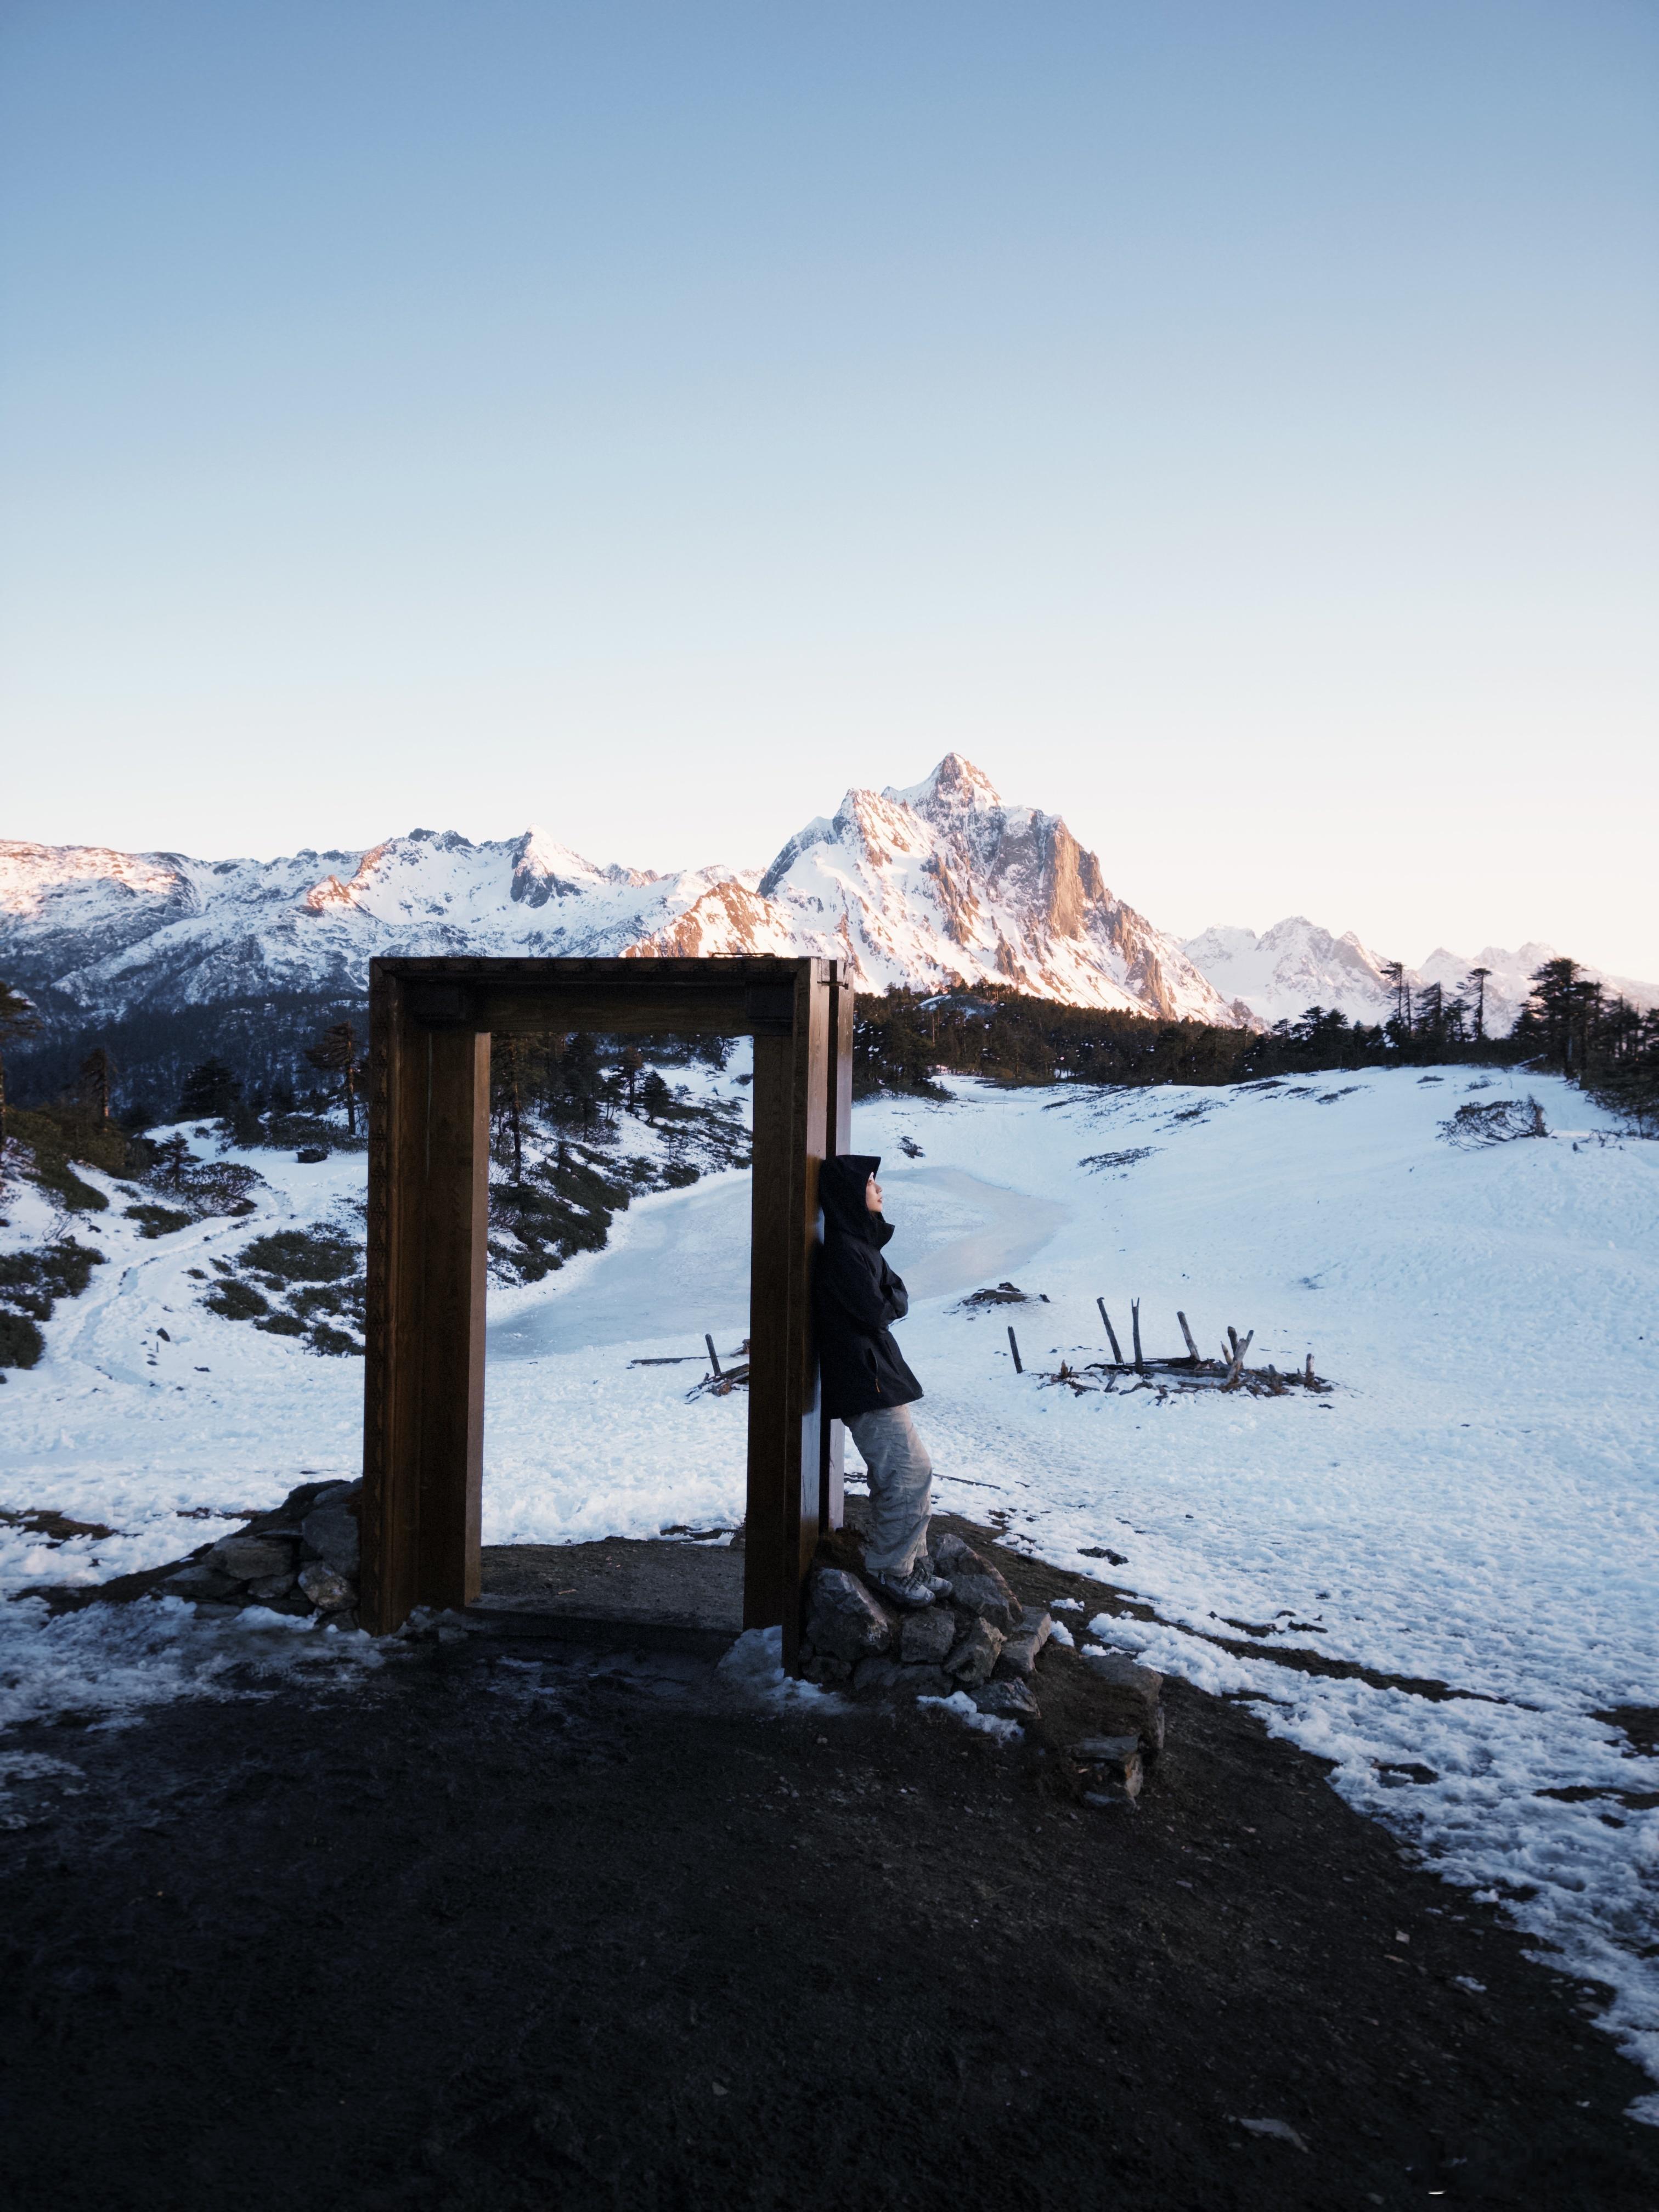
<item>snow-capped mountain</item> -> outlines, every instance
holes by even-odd
[[[65,999],[88,1012],[117,1017],[141,1007],[202,1006],[274,991],[349,994],[367,988],[368,959],[377,954],[435,955],[466,952],[592,954],[618,951],[688,906],[731,872],[716,868],[668,876],[594,865],[533,830],[517,840],[474,843],[456,834],[416,830],[362,853],[307,851],[279,860],[203,862],[173,854],[128,854],[95,848],[0,842],[0,955],[9,980],[32,994]]]
[[[760,880],[757,895],[789,917],[793,933],[848,960],[863,986],[880,991],[901,984],[1001,983],[1066,1002],[1235,1025],[1243,1017],[1208,984],[1175,942],[1108,890],[1097,858],[1080,848],[1059,816],[1005,805],[983,774],[953,752],[920,785],[881,792],[849,790],[834,817],[818,817],[788,842]]]
[[[1249,928],[1219,926],[1185,941],[1182,951],[1219,993],[1239,1000],[1264,1024],[1297,1019],[1313,1005],[1340,1010],[1352,1020],[1380,1024],[1395,1011],[1395,988],[1380,958],[1350,932],[1337,939],[1304,917],[1288,917],[1259,936]],[[1489,1035],[1506,1035],[1530,993],[1529,977],[1545,961],[1559,957],[1551,945],[1531,941],[1513,951],[1490,945],[1471,957],[1439,946],[1416,968],[1407,968],[1405,979],[1415,995],[1425,983],[1439,983],[1448,997],[1461,990],[1472,1003],[1474,994],[1467,980],[1476,965],[1490,970],[1485,986],[1486,1025]],[[1586,968],[1584,973],[1640,1008],[1659,1004],[1659,988]]]
[[[1081,849],[1058,817],[1004,805],[982,774],[954,753],[913,788],[848,792],[837,812],[792,837],[766,872],[711,866],[666,875],[592,864],[534,829],[515,841],[472,841],[419,830],[362,853],[307,851],[281,860],[204,862],[174,854],[0,842],[0,973],[31,995],[104,1019],[295,992],[343,996],[363,991],[375,954],[653,955],[816,951],[848,959],[865,989],[1002,981],[1056,1000],[1233,1024],[1244,1018],[1218,996],[1175,943],[1108,890],[1097,858]]]

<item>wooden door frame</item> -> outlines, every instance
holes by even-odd
[[[391,1633],[418,1607],[463,1608],[480,1595],[490,1036],[555,1031],[747,1035],[754,1040],[750,1348],[744,1568],[744,1626],[782,1626],[785,1664],[797,1664],[804,1587],[821,1527],[841,1524],[842,1425],[821,1420],[810,1300],[820,1162],[848,1146],[854,991],[842,963],[817,958],[377,959],[371,963],[368,1267],[361,1613],[371,1632]]]

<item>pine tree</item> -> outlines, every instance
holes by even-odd
[[[106,1048],[99,1045],[84,1058],[79,1071],[80,1096],[82,1102],[101,1121],[108,1121],[114,1069]]]
[[[0,1155],[3,1154],[6,1139],[6,1101],[3,1048],[10,1043],[40,1033],[43,1024],[33,1002],[10,985],[0,981]]]
[[[1394,1021],[1400,1035],[1409,1036],[1412,1024],[1410,994],[1403,963],[1394,960],[1381,963],[1382,973],[1393,988],[1395,1002]]]
[[[1471,969],[1465,981],[1465,988],[1474,987],[1475,993],[1474,1021],[1474,1038],[1477,1042],[1485,1042],[1485,983],[1493,971],[1485,966],[1478,965]]]
[[[308,1064],[321,1072],[338,1074],[342,1080],[350,1133],[356,1135],[356,1077],[361,1064],[356,1032],[348,1019],[328,1028],[316,1046],[307,1050],[305,1056]]]
[[[230,1115],[240,1097],[241,1085],[233,1069],[218,1058],[210,1058],[188,1071],[181,1091],[179,1112],[179,1119],[222,1118]]]
[[[516,1186],[523,1183],[522,1105],[520,1082],[520,1046],[519,1038],[509,1034],[492,1042],[492,1073],[498,1115],[505,1124],[512,1150],[514,1182]]]

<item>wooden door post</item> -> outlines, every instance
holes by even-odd
[[[828,1083],[824,1158],[836,1158],[850,1149],[854,994],[848,963],[833,963],[830,988]],[[842,1420],[821,1418],[819,1519],[823,1530],[839,1529],[844,1523],[844,1474],[845,1429]]]
[[[365,1626],[387,1633],[419,1605],[461,1607],[478,1594],[483,1437],[489,1039],[467,1024],[432,1028],[413,1018],[400,977],[372,974],[370,1150],[361,1604]]]
[[[828,1104],[829,963],[804,958],[797,963],[789,1026],[757,1030],[755,1039],[754,1119],[751,1215],[750,1409],[744,1618],[747,1628],[782,1624],[784,1663],[793,1670],[798,1657],[803,1592],[818,1534],[820,1471],[817,1378],[811,1334],[811,1288],[817,1209],[817,1167],[823,1156]]]

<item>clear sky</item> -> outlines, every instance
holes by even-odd
[[[1299,912],[1404,957],[1541,937],[1614,971],[1659,978],[1654,703],[1659,692],[1659,11],[1647,0],[1032,0],[560,5],[553,0],[9,0],[0,13],[0,835],[224,854],[367,844],[416,824],[504,836],[533,822],[601,862],[757,864],[852,783],[912,782],[955,746],[1016,799],[1062,811],[1121,894],[1177,933]]]

